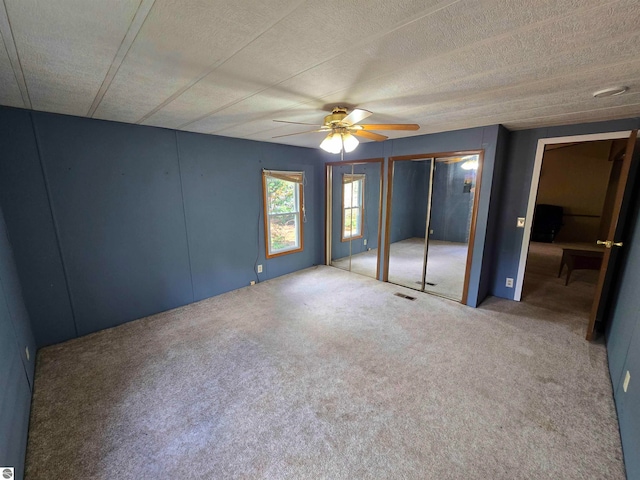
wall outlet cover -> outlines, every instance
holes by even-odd
[[[524,228],[525,226],[525,217],[518,217],[517,220],[517,227],[520,228]]]
[[[251,282],[250,280],[250,286],[252,286],[256,284],[256,282],[252,280]]]
[[[363,243],[365,247],[367,244],[367,239],[364,239]]]
[[[507,277],[506,280],[506,284],[505,282],[506,287],[511,288],[513,288],[513,278],[511,278]]]
[[[257,273],[262,273],[263,271],[263,267],[262,265],[258,265],[257,268]]]

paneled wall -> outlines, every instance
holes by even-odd
[[[475,184],[475,171],[461,168],[462,162],[450,163],[438,162],[434,176],[431,220],[430,229],[433,233],[429,234],[431,239],[451,242],[464,243],[468,242],[470,225],[473,207],[474,193],[470,188],[471,184]],[[465,181],[469,181],[469,188],[465,190]]]
[[[0,407],[0,466],[12,466],[16,468],[16,478],[24,478],[24,464],[34,371],[36,348],[28,315],[23,301],[21,289],[16,270],[10,241],[7,232],[3,215],[0,208]]]
[[[7,227],[16,240],[16,260],[38,346],[56,343],[245,286],[252,280],[261,281],[322,262],[322,193],[323,166],[315,150],[181,132],[156,128],[0,107],[0,139],[6,152],[0,160],[0,201],[6,213]],[[265,260],[262,214],[261,168],[305,171],[306,222],[304,226],[305,248],[303,252]],[[253,266],[263,264],[263,273],[257,274]]]
[[[394,163],[394,171],[390,228],[390,243],[398,242],[407,239],[417,237],[425,238],[426,218],[429,190],[430,161],[399,161]]]
[[[628,479],[640,478],[640,408],[640,298],[638,294],[638,285],[640,285],[640,196],[636,196],[636,202],[632,215],[633,220],[629,229],[631,233],[627,240],[628,250],[623,251],[623,267],[620,273],[619,288],[607,335],[607,346],[610,372],[616,403],[627,471]],[[632,375],[626,392],[622,389],[627,370]]]

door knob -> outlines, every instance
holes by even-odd
[[[599,240],[598,239],[596,243],[599,245],[605,245],[606,248],[610,248],[613,246],[621,247],[623,246],[623,242],[614,242],[610,240],[603,241]]]

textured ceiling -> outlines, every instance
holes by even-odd
[[[271,137],[306,130],[304,126],[276,124],[273,119],[319,123],[333,105],[355,106],[373,111],[369,123],[404,122],[421,124],[418,132],[387,132],[391,138],[500,123],[515,129],[629,117],[640,115],[640,3],[636,0],[308,0],[190,0],[0,0],[0,30],[4,48],[0,48],[0,104],[25,108],[236,137],[314,147],[323,139],[320,133],[275,139]],[[629,86],[628,94],[595,100],[593,91],[615,85]]]

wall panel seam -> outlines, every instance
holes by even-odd
[[[189,272],[191,284],[192,298],[192,303],[195,302],[195,293],[193,277],[191,256],[190,251],[190,241],[188,231],[188,224],[184,194],[183,181],[181,167],[180,151],[179,146],[178,131],[174,129],[174,134],[178,169],[180,185],[182,206],[185,230],[186,243],[189,268]]]
[[[35,143],[46,193],[55,236],[56,244],[60,258],[67,294],[71,311],[71,315],[76,336],[78,337],[79,333],[71,289],[69,283],[67,270],[61,244],[58,223],[55,216],[49,184],[43,159],[37,126],[32,112],[28,112],[31,122],[34,135]]]

